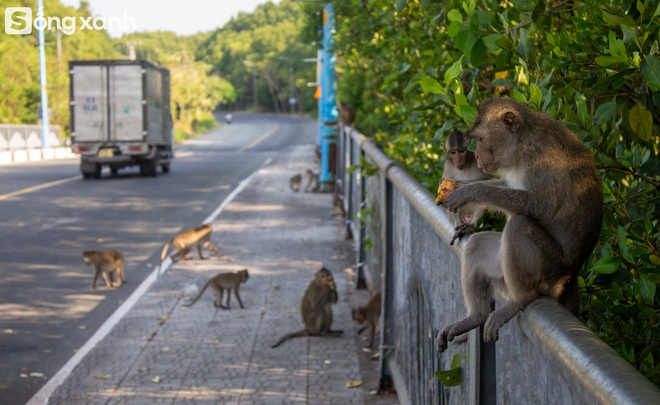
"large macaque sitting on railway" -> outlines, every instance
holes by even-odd
[[[469,151],[470,138],[460,130],[454,130],[447,138],[443,145],[447,158],[444,166],[443,177],[461,182],[488,179],[492,177],[479,168],[473,152]],[[454,227],[455,232],[450,243],[451,246],[456,239],[460,239],[462,236],[469,235],[475,232],[478,221],[484,213],[483,207],[475,204],[467,204],[454,213],[449,211],[449,217]]]
[[[443,327],[435,342],[441,353],[454,338],[484,323],[484,341],[496,340],[500,328],[531,302],[541,296],[547,296],[557,300],[575,314],[579,308],[578,272],[595,247],[602,226],[603,202],[600,177],[591,154],[574,133],[545,114],[531,110],[523,104],[507,98],[491,98],[482,103],[468,134],[477,141],[475,157],[480,168],[488,173],[501,175],[502,180],[488,180],[459,184],[443,203],[452,213],[469,203],[483,205],[488,209],[503,212],[508,218],[503,232],[483,232],[474,234],[468,239],[461,262],[462,289],[468,317]],[[494,288],[503,292],[508,301],[491,313],[491,298]]]

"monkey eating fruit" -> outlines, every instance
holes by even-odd
[[[93,265],[95,272],[92,288],[92,290],[96,289],[98,279],[100,275],[108,288],[115,287],[120,287],[126,280],[123,271],[123,255],[118,250],[110,250],[106,251],[83,251],[82,258],[86,265]],[[117,276],[117,282],[113,282],[113,275],[115,272]]]
[[[443,203],[448,212],[456,212],[468,203],[504,213],[507,219],[503,232],[477,232],[468,239],[461,258],[461,283],[468,317],[445,326],[436,339],[437,349],[442,353],[454,338],[483,324],[483,338],[485,342],[497,340],[500,328],[538,297],[546,296],[556,300],[575,314],[579,309],[580,300],[578,274],[583,264],[590,256],[599,238],[603,219],[603,200],[601,179],[592,154],[575,134],[561,123],[512,99],[492,98],[481,102],[469,133],[477,142],[475,156],[478,166],[489,174],[499,173],[503,178],[459,183]],[[495,310],[491,310],[492,293],[501,292],[506,301]]]
[[[446,200],[447,196],[453,192],[458,181],[444,178],[439,185],[438,192],[437,191],[436,205],[441,205]]]
[[[292,338],[306,336],[339,336],[344,332],[340,330],[336,331],[330,330],[333,319],[333,315],[331,305],[337,302],[338,298],[332,274],[329,270],[324,267],[316,273],[314,279],[307,288],[303,296],[301,303],[301,313],[304,326],[303,330],[285,335],[278,342],[270,347],[275,349],[285,341]]]
[[[244,269],[237,272],[229,273],[222,273],[215,276],[208,281],[202,288],[197,296],[188,304],[184,304],[183,306],[191,306],[196,303],[209,285],[214,290],[215,294],[214,306],[217,308],[230,309],[229,304],[232,290],[242,310],[244,308],[239,293],[239,287],[241,283],[245,283],[249,277],[248,269]],[[227,289],[227,302],[225,307],[222,303],[223,291]]]

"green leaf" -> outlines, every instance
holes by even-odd
[[[601,104],[597,109],[594,115],[594,124],[599,125],[612,119],[616,111],[616,104],[614,101],[607,103]]]
[[[434,137],[431,139],[439,141],[443,139],[442,138],[447,131],[452,130],[456,121],[454,120],[449,119],[444,122],[441,128],[436,131]]]
[[[477,67],[481,66],[488,55],[488,50],[483,40],[484,39],[479,39],[474,45],[470,55],[470,59],[472,66]]]
[[[629,17],[623,17],[617,16],[610,14],[603,10],[602,13],[603,20],[608,24],[614,26],[623,25],[631,27],[635,27],[635,22]]]
[[[440,371],[436,371],[436,376],[441,383],[447,387],[452,387],[457,386],[461,384],[461,372],[460,361],[461,363],[460,353],[456,353],[453,357],[450,370]]]
[[[627,62],[627,60],[619,57],[609,56],[600,56],[596,58],[596,62],[599,66],[604,67],[608,67],[615,64],[618,64]]]
[[[461,384],[461,371],[460,367],[458,368],[445,371],[436,371],[436,376],[441,383],[447,387],[452,387],[457,386]]]
[[[444,81],[446,85],[450,84],[451,80],[458,77],[462,69],[462,61],[465,55],[463,55],[458,59],[460,60],[455,61],[449,69],[445,72],[444,77]],[[440,86],[438,83],[438,87]]]
[[[536,85],[531,83],[530,88],[530,100],[534,106],[538,108],[539,107],[542,100],[542,92],[540,88]]]
[[[615,33],[611,30],[608,35],[609,41],[609,49],[612,56],[617,56],[624,59],[624,60],[628,61],[629,59],[625,45],[623,40],[617,38]]]
[[[495,79],[490,82],[495,86],[500,86],[513,87],[515,86],[515,82],[509,79]]]
[[[465,54],[470,54],[472,47],[477,40],[475,36],[470,31],[464,30],[458,33],[455,40],[457,47]]]
[[[398,11],[402,11],[406,6],[407,5],[409,0],[396,0],[395,3],[396,8]]]
[[[434,79],[429,77],[425,77],[416,82],[422,86],[422,90],[426,93],[445,94],[444,88]]]
[[[622,260],[620,257],[616,257],[611,255],[604,257],[598,261],[593,265],[593,270],[600,274],[611,274],[615,272],[619,269]]]
[[[652,255],[650,257],[650,261],[654,264],[660,266],[660,258],[658,256]]]
[[[474,12],[476,15],[478,20],[478,24],[480,28],[480,29],[484,29],[488,27],[491,23],[492,19],[490,15],[486,12],[481,10],[477,10]]]
[[[630,111],[629,115],[630,125],[631,129],[637,134],[637,136],[645,142],[649,141],[652,133],[653,125],[653,118],[651,113],[639,103],[636,103],[634,107]]]
[[[444,98],[425,105],[419,106],[409,111],[413,111],[411,112],[423,111],[432,109],[444,103],[448,103],[448,99]]]
[[[516,9],[522,12],[529,12],[533,11],[532,2],[529,0],[511,0],[509,1],[513,4]]]
[[[460,11],[456,9],[453,9],[448,12],[447,16],[450,21],[455,22],[462,23],[463,20]]]
[[[524,59],[529,59],[531,54],[531,44],[528,33],[527,29],[521,28],[519,31],[519,35],[520,41],[516,51],[520,56],[526,58]]]
[[[656,91],[660,91],[660,61],[651,55],[647,55],[645,59],[641,65],[641,71],[645,81],[651,90]]]
[[[657,16],[660,15],[660,4],[659,2],[658,6],[651,19],[653,19]]]
[[[476,117],[477,113],[476,109],[468,105],[460,105],[456,107],[458,108],[459,114],[464,120],[467,124],[471,124],[475,117]]]
[[[459,32],[461,27],[461,23],[459,22],[452,22],[447,29],[447,35],[452,38],[456,36]]]
[[[639,279],[638,285],[640,294],[647,303],[652,305],[654,300],[654,296],[656,291],[656,285],[652,282],[649,279],[646,275],[642,274]]]

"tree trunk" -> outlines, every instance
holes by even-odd
[[[276,90],[274,81],[267,70],[264,70],[265,76],[271,96],[272,97],[276,113],[279,114],[281,110],[279,103],[279,100],[277,96],[277,90]]]

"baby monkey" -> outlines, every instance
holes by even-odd
[[[206,289],[209,286],[214,290],[215,294],[214,306],[217,308],[230,309],[229,303],[232,289],[241,309],[244,308],[238,291],[241,283],[245,283],[249,279],[248,269],[244,269],[237,272],[231,273],[222,273],[215,276],[208,281],[202,288],[197,296],[188,304],[182,305],[188,307],[194,305],[202,295]],[[225,307],[222,303],[223,291],[227,289],[227,302]]]
[[[378,320],[381,314],[381,292],[379,291],[370,298],[366,305],[360,307],[352,310],[353,320],[360,324],[366,323],[367,324],[358,330],[358,334],[360,334],[369,327],[370,333],[368,347],[372,347],[373,345],[375,331]]]
[[[340,330],[336,331],[330,330],[333,319],[333,315],[331,305],[338,301],[338,296],[332,275],[329,270],[324,267],[316,273],[315,277],[306,290],[303,296],[301,304],[301,313],[303,322],[305,326],[303,330],[285,335],[278,342],[270,347],[275,349],[285,341],[292,338],[306,336],[339,336],[344,332]]]
[[[96,289],[98,279],[100,275],[108,288],[121,286],[123,281],[125,281],[123,270],[123,255],[118,250],[110,250],[106,251],[83,251],[82,258],[86,265],[93,265],[95,270],[95,274],[92,287],[92,290]],[[113,282],[113,273],[117,273],[117,282]]]

